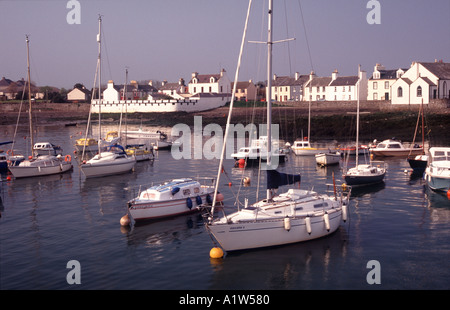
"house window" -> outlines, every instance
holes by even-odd
[[[397,92],[397,97],[403,97],[403,92],[402,87],[398,87]]]
[[[212,87],[210,85],[209,90],[210,94],[212,91]]]
[[[320,92],[320,87],[318,85],[317,90],[317,92]]]
[[[377,93],[373,93],[373,100],[378,100],[378,94]]]
[[[334,87],[334,92],[337,92],[337,87]]]
[[[385,81],[385,89],[389,89],[389,81]]]
[[[373,82],[373,89],[376,90],[377,90],[377,82]]]
[[[193,90],[194,93],[196,93],[196,87],[194,87]]]
[[[204,91],[204,87],[201,87],[201,93],[205,92]]]
[[[417,89],[417,97],[422,97],[422,90],[421,86],[418,86]]]

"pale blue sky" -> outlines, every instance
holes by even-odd
[[[40,86],[48,85],[69,88],[79,81],[90,88],[93,84],[97,58],[96,36],[98,29],[97,14],[103,14],[103,83],[110,79],[121,84],[125,81],[125,67],[129,67],[129,80],[167,80],[174,83],[181,77],[189,81],[192,72],[196,71],[201,74],[218,73],[222,67],[226,69],[229,77],[233,81],[248,2],[247,0],[79,0],[81,7],[81,25],[69,25],[66,20],[68,0],[0,0],[0,75],[15,80],[26,77],[26,54],[25,33],[30,36],[32,80]],[[274,0],[274,41],[294,36],[296,41],[275,45],[274,50],[274,71],[277,75],[308,74],[313,67],[318,76],[329,76],[334,69],[338,69],[340,75],[356,75],[358,64],[371,76],[375,63],[384,64],[388,69],[409,68],[412,61],[433,61],[438,58],[450,63],[450,0],[379,0],[381,7],[381,25],[369,25],[365,19],[370,10],[366,8],[367,0]],[[246,44],[240,80],[265,81],[265,45]],[[254,0],[247,40],[266,40],[266,12],[267,0]],[[303,21],[306,27],[312,61],[311,65],[305,38]],[[302,21],[299,3],[301,4],[304,20]]]

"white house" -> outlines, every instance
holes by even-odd
[[[139,85],[136,81],[132,80],[129,85],[115,85],[113,80],[109,80],[106,88],[103,92],[103,101],[108,102],[119,102],[119,100],[132,100],[147,99],[148,95],[157,92],[156,88],[152,86],[151,80],[148,85]],[[124,96],[124,89],[126,89],[126,93]]]
[[[91,98],[91,92],[83,86],[82,88],[76,88],[78,87],[73,88],[70,92],[67,93],[67,100],[73,102],[90,102]]]
[[[356,101],[358,95],[356,86],[358,81],[358,76],[338,76],[338,72],[336,69],[330,77],[316,77],[313,71],[311,72],[309,81],[305,84],[304,91],[305,95],[303,100],[332,101]],[[360,100],[365,100],[367,97],[367,76],[365,71],[361,71],[359,76],[360,82],[360,90],[359,95]]]
[[[300,75],[297,71],[293,77],[287,76],[278,76],[274,74],[272,84],[272,90],[271,95],[273,100],[280,102],[291,101],[301,101],[303,98],[303,85],[309,81],[309,75]]]
[[[385,67],[377,63],[374,68],[374,72],[368,82],[368,91],[367,100],[390,100],[391,96],[391,88],[392,84],[404,74],[407,69],[401,69],[403,68],[386,70]]]
[[[161,86],[158,91],[160,93],[171,97],[175,99],[184,99],[190,96],[188,93],[188,89],[183,78],[180,78],[178,82],[179,83],[168,83],[167,81],[163,81]]]
[[[435,61],[434,63],[420,62],[413,62],[410,68],[391,86],[392,97],[391,104],[428,104],[431,99],[435,99],[450,98],[450,63],[445,63],[441,61]]]
[[[192,72],[192,77],[188,85],[188,92],[193,95],[200,93],[205,93],[228,94],[231,98],[231,83],[224,69],[223,68],[219,74],[205,74],[201,75],[196,72]]]

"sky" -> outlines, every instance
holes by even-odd
[[[80,24],[72,24],[68,22],[74,11],[68,0],[0,0],[0,76],[16,81],[27,76],[25,34],[30,36],[31,80],[38,85],[70,89],[78,82],[89,88],[93,86],[96,68],[98,48],[96,37],[98,30],[98,15],[102,14],[102,84],[112,79],[117,84],[125,83],[125,68],[129,69],[128,80],[153,80],[175,82],[182,78],[189,82],[192,72],[203,74],[216,74],[224,67],[230,80],[234,80],[249,0],[78,0]],[[409,68],[413,61],[432,62],[436,59],[450,62],[450,0],[274,0],[274,19],[273,40],[292,38],[296,40],[273,45],[273,73],[279,75],[309,74],[312,70],[319,76],[329,76],[336,68],[341,76],[356,75],[359,63],[370,77],[376,62],[384,65],[386,69]],[[266,81],[266,44],[245,43],[239,80]],[[253,0],[246,41],[267,41],[267,0]],[[368,24],[367,15],[373,16],[374,6],[366,7],[370,1],[379,3],[378,24]]]

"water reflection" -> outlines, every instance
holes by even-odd
[[[319,282],[325,289],[339,273],[333,274],[339,264],[345,261],[347,253],[347,236],[344,228],[340,227],[335,233],[327,237],[313,241],[249,251],[241,251],[229,254],[220,262],[216,260],[211,261],[214,272],[209,289],[245,289],[249,287],[253,289],[305,289],[314,288]]]

